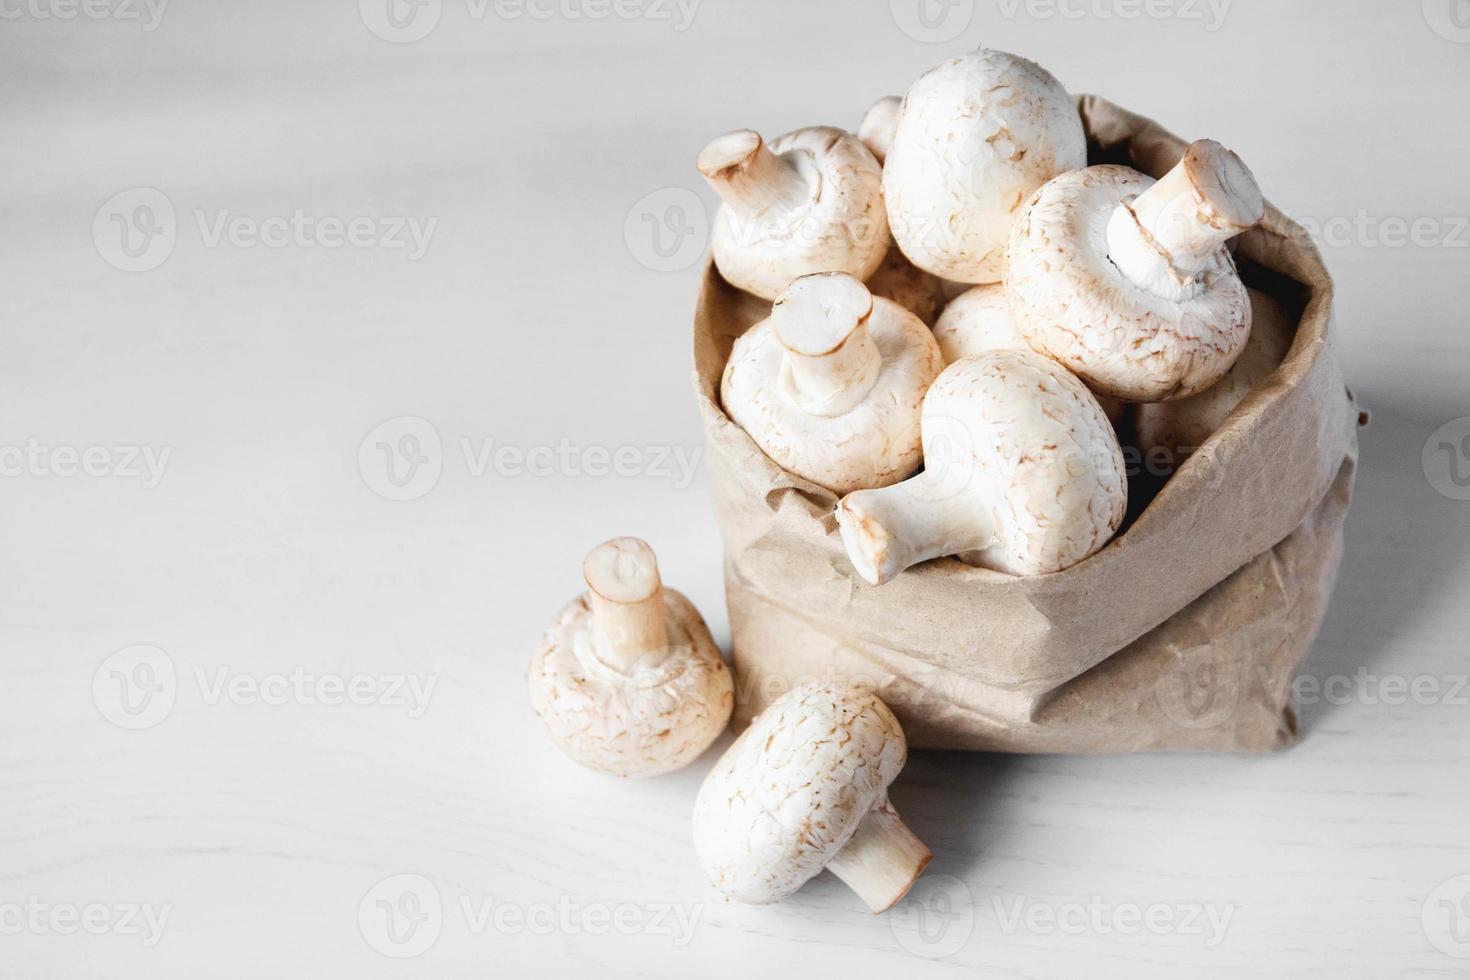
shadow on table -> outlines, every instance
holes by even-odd
[[[1346,555],[1320,636],[1302,671],[1316,680],[1374,670],[1390,643],[1414,630],[1415,623],[1446,602],[1464,602],[1464,596],[1450,594],[1464,588],[1465,576],[1458,572],[1470,565],[1470,501],[1452,499],[1448,492],[1470,496],[1470,488],[1457,486],[1457,482],[1470,483],[1470,441],[1436,435],[1447,423],[1470,415],[1470,395],[1459,405],[1443,401],[1416,403],[1404,398],[1359,391],[1359,401],[1372,415],[1371,425],[1361,431],[1362,448],[1356,492],[1346,529]],[[1338,709],[1319,696],[1298,708],[1306,735]],[[1437,445],[1430,449],[1436,468],[1426,473],[1425,450],[1433,436]]]

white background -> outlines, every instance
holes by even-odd
[[[1135,20],[1128,0],[934,4],[934,31],[919,30],[908,1],[703,0],[692,16],[590,19],[575,1],[542,20],[443,0],[435,29],[413,44],[384,40],[383,2],[263,0],[171,4],[151,31],[147,9],[2,0],[0,51],[0,447],[39,447],[0,483],[0,977],[809,976],[1465,976],[1469,961],[1470,869],[1465,615],[1470,518],[1435,430],[1468,415],[1470,5],[1460,0],[1247,0],[1156,4]],[[1280,757],[1013,758],[916,753],[894,791],[895,804],[936,853],[918,915],[875,917],[829,875],[774,908],[727,905],[705,884],[689,846],[688,812],[708,757],[682,774],[646,784],[612,781],[575,768],[542,737],[523,690],[527,659],[554,612],[578,591],[581,554],[607,536],[636,533],[658,548],[666,581],[694,598],[727,648],[718,539],[702,467],[689,486],[658,459],[700,450],[688,355],[703,210],[714,203],[691,166],[701,143],[727,129],[856,123],[869,102],[980,41],[1036,57],[1076,92],[1099,92],[1190,137],[1214,136],[1242,152],[1276,204],[1326,230],[1325,256],[1340,282],[1337,331],[1348,376],[1373,415],[1339,591],[1305,673],[1339,692],[1303,705],[1306,743]],[[211,243],[206,230],[224,213],[256,223],[299,210],[309,217],[436,220],[427,255],[382,247]],[[296,672],[315,677],[404,676],[436,684],[423,714],[405,705],[265,704],[212,686]],[[426,419],[441,441],[439,481],[407,503],[383,499],[386,472],[369,432],[404,415]],[[148,225],[133,188],[156,188],[176,212],[176,229],[126,273],[112,216]],[[416,934],[422,958],[396,961],[376,901],[409,885],[443,909]],[[176,700],[138,718],[117,713],[137,645]],[[569,448],[546,475],[519,471],[507,456],[476,475],[463,444]],[[662,273],[649,220],[683,226],[696,230]],[[95,935],[35,912],[37,905],[107,908]],[[131,903],[169,916],[155,945],[115,918]],[[170,453],[159,482],[127,474],[128,446]],[[587,477],[600,452],[625,446],[639,475]],[[1183,922],[1194,906],[1230,919],[1222,937]],[[93,452],[93,475],[71,475],[60,447]],[[667,906],[696,921],[691,937],[660,916]],[[1436,692],[1404,702],[1392,678]],[[1135,928],[1156,905],[1173,925]]]

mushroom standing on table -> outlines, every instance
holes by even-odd
[[[718,761],[701,786],[693,814],[694,844],[704,870],[716,888],[729,897],[751,904],[767,904],[787,897],[826,867],[857,893],[874,912],[885,911],[904,897],[930,860],[932,852],[905,826],[889,802],[888,788],[906,763],[907,741],[893,712],[873,693],[839,684],[806,684],[793,689],[766,708]]]
[[[1059,174],[1087,166],[1087,147],[1080,115],[1070,95],[1055,77],[1033,62],[1004,52],[983,49],[936,67],[919,79],[905,97],[883,168],[885,199],[893,237],[914,265],[943,278],[968,283],[992,283],[1001,281],[1010,231],[1024,203],[1038,188]]]
[[[1009,249],[1006,288],[1012,317],[1033,348],[1061,362],[1096,390],[1126,401],[1155,402],[1186,397],[1210,387],[1227,372],[1244,348],[1251,324],[1250,302],[1225,242],[1262,221],[1265,202],[1251,173],[1237,156],[1211,140],[1192,144],[1177,167],[1158,183],[1126,166],[1101,166],[1060,176],[1038,191],[1015,228]]]
[[[733,681],[701,615],[683,594],[662,587],[653,550],[641,540],[622,537],[599,546],[584,559],[583,572],[588,591],[562,610],[547,632],[532,661],[529,682],[532,705],[554,742],[573,760],[593,770],[625,777],[647,777],[675,771],[695,760],[726,727],[733,708]]]
[[[739,130],[714,140],[702,150],[696,166],[723,200],[714,220],[711,247],[719,272],[731,284],[767,300],[774,300],[794,279],[821,272],[846,272],[864,281],[880,266],[892,241],[882,197],[882,167],[857,137],[832,127],[810,127],[784,135],[768,146],[756,132]]]
[[[840,502],[836,515],[849,558],[862,578],[880,586],[915,564],[946,556],[1013,575],[1041,575],[1063,570],[1094,554],[1110,540],[1126,516],[1127,486],[1123,454],[1112,425],[1091,391],[1057,363],[1031,351],[1001,350],[961,360],[947,368],[931,388],[923,406],[924,473],[898,486],[850,494]]]
[[[770,458],[790,472],[839,494],[897,483],[916,471],[922,462],[920,415],[923,396],[942,368],[941,354],[931,332],[917,317],[891,301],[874,297],[862,283],[845,273],[810,275],[797,280],[775,303],[771,317],[736,340],[723,377],[721,395],[726,412]]]

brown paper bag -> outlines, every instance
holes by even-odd
[[[707,438],[711,477],[726,554],[726,583],[737,675],[737,717],[742,724],[795,683],[838,678],[872,688],[894,709],[914,747],[1020,752],[1098,753],[1172,749],[1266,751],[1297,740],[1291,682],[1321,623],[1341,557],[1342,529],[1352,493],[1360,413],[1340,374],[1331,329],[1333,285],[1306,233],[1273,207],[1262,226],[1238,240],[1237,254],[1245,281],[1300,315],[1295,340],[1285,362],[1185,464],[1105,550],[1065,573],[1019,579],[945,558],[913,568],[879,589],[865,584],[849,564],[834,521],[835,495],[778,468],[720,409],[718,387],[733,340],[769,313],[769,306],[727,285],[711,264],[706,270],[694,326],[695,382]],[[1124,163],[1159,177],[1180,160],[1186,144],[1155,124],[1094,96],[1080,100],[1094,163]]]

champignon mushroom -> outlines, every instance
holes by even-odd
[[[933,855],[904,824],[888,800],[888,788],[906,763],[907,745],[902,729],[890,709],[873,693],[838,684],[806,684],[793,689],[766,708],[720,759],[702,784],[693,813],[694,844],[703,868],[714,886],[729,897],[752,905],[783,900],[826,867],[854,890],[874,912],[883,912],[903,898]]]
[[[878,271],[867,280],[867,286],[874,296],[892,300],[912,313],[929,326],[933,326],[946,302],[942,280],[913,266],[897,247],[891,247]]]
[[[1126,401],[1155,402],[1187,397],[1211,386],[1228,371],[1244,347],[1251,324],[1249,300],[1225,242],[1261,221],[1265,203],[1253,176],[1239,158],[1211,140],[1193,143],[1178,166],[1159,182],[1123,166],[1101,166],[1062,175],[1037,192],[1015,228],[1010,245],[1006,285],[1012,317],[1033,348],[1060,361],[1095,389]]]
[[[897,96],[888,96],[880,99],[872,105],[865,115],[856,134],[873,154],[880,164],[884,163],[893,138],[898,116],[902,108],[902,98]]]
[[[998,350],[1012,349],[1029,350],[1029,345],[1015,328],[1010,316],[1004,289],[1000,284],[974,286],[949,302],[933,329],[947,365],[966,357]]]
[[[732,678],[699,612],[681,593],[662,587],[653,550],[642,540],[621,537],[595,548],[585,559],[582,570],[588,591],[561,610],[532,659],[529,680],[531,703],[553,741],[577,763],[597,771],[625,777],[648,777],[675,771],[695,760],[726,727],[733,708]]]
[[[878,269],[891,242],[882,195],[882,167],[858,138],[834,127],[812,127],[785,134],[768,147],[757,133],[743,129],[713,140],[700,154],[697,166],[724,202],[713,222],[712,250],[719,272],[732,284],[769,301],[775,299],[792,281],[806,274],[834,271],[847,272],[864,281]]]
[[[998,350],[1031,350],[1029,343],[1016,328],[1009,312],[1005,290],[1001,283],[975,286],[951,301],[933,329],[947,366],[963,358]],[[1115,399],[1094,393],[1109,419],[1116,425],[1123,416],[1126,407]]]
[[[1166,454],[1176,469],[1222,427],[1241,402],[1279,367],[1289,351],[1294,335],[1292,319],[1276,300],[1260,291],[1249,290],[1252,312],[1252,329],[1244,351],[1223,379],[1205,391],[1185,399],[1138,406],[1136,419],[1138,447],[1146,458],[1157,451]]]
[[[880,586],[914,564],[945,556],[956,556],[968,563],[1015,575],[1030,576],[1062,571],[1092,555],[1108,542],[1125,517],[1127,494],[1124,459],[1115,431],[1095,398],[1082,383],[1054,361],[1030,351],[1002,350],[960,360],[946,369],[929,391],[923,409],[924,474],[887,489],[854,493],[841,500],[836,515],[851,563],[867,582]]]
[[[905,97],[884,166],[884,192],[893,237],[914,264],[936,275],[966,283],[993,283],[1002,280],[1006,244],[1023,203],[1040,187],[1058,174],[1086,166],[1086,141],[1078,109],[1060,81],[1038,65],[1017,55],[983,49],[945,63],[922,76]]]
[[[771,459],[790,472],[839,494],[897,483],[915,471],[922,462],[920,415],[923,396],[942,368],[941,354],[930,330],[911,313],[889,300],[874,297],[862,283],[845,273],[826,273],[799,278],[775,303],[770,317],[736,341],[722,380],[722,400],[727,413]]]

